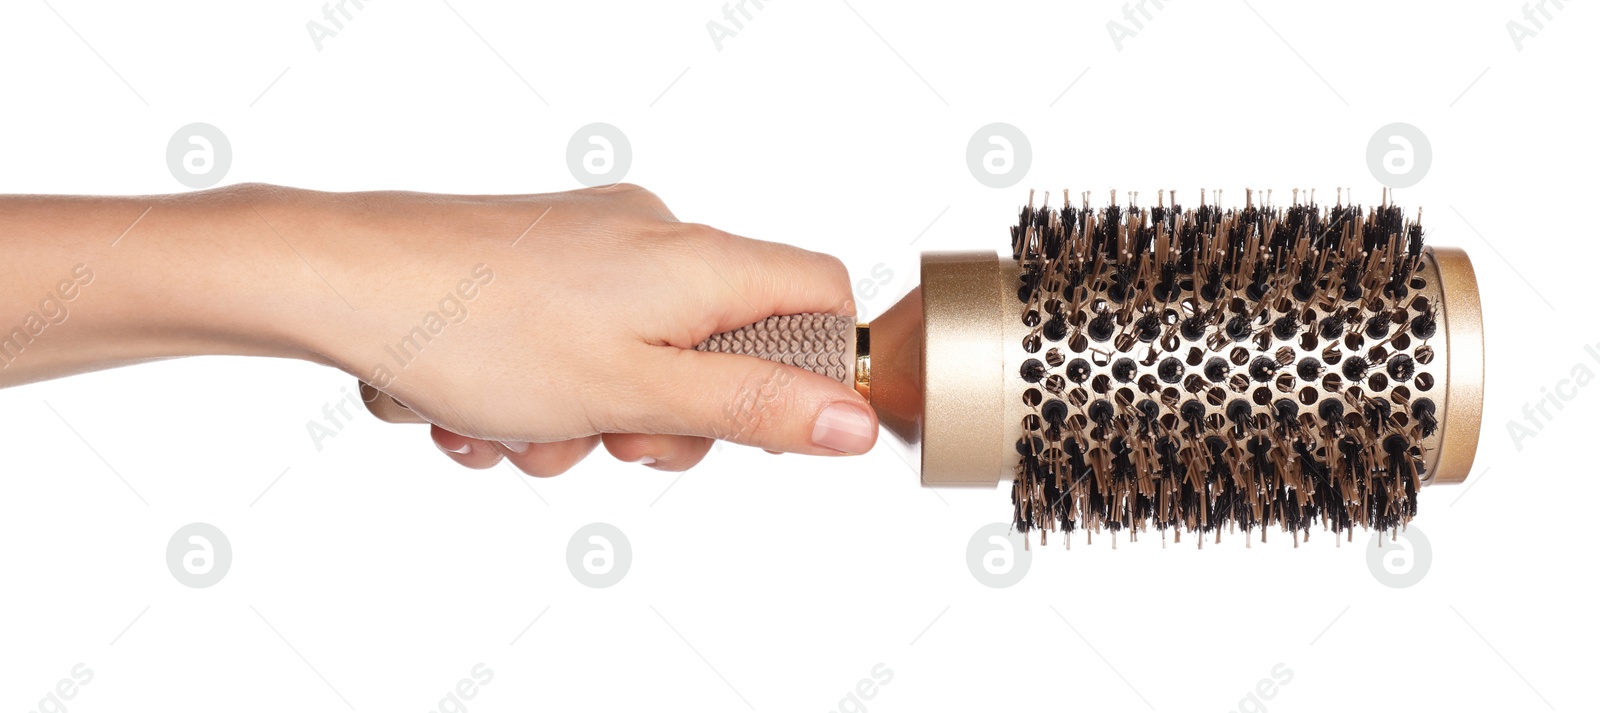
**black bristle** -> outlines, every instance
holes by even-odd
[[[1242,341],[1248,338],[1251,334],[1251,324],[1249,319],[1243,315],[1236,315],[1228,320],[1225,326],[1225,331],[1230,338],[1234,341]]]
[[[1354,382],[1364,379],[1370,367],[1369,363],[1365,358],[1358,356],[1352,356],[1347,358],[1344,362],[1341,370],[1345,378]]]
[[[1115,331],[1115,325],[1112,316],[1110,312],[1102,312],[1089,322],[1088,332],[1091,339],[1100,342],[1108,341],[1113,335]]]
[[[1430,398],[1421,398],[1412,405],[1411,411],[1418,424],[1422,437],[1426,438],[1431,436],[1436,431],[1438,423],[1436,417],[1436,405]]]
[[[1364,332],[1366,336],[1372,339],[1382,339],[1387,336],[1390,330],[1391,324],[1387,314],[1380,313],[1375,315],[1368,319]]]
[[[1068,330],[1066,321],[1062,315],[1055,315],[1045,323],[1041,331],[1045,339],[1055,342],[1058,342],[1066,338]]]
[[[1323,339],[1337,339],[1343,334],[1345,324],[1342,317],[1336,315],[1323,318],[1319,324],[1319,333]]]
[[[1299,324],[1298,320],[1291,315],[1285,314],[1273,322],[1273,334],[1275,338],[1286,341],[1292,339],[1296,335]]]
[[[1388,359],[1387,373],[1390,378],[1398,382],[1404,382],[1410,379],[1415,373],[1415,361],[1411,356],[1404,354],[1398,354]]]
[[[1223,357],[1212,357],[1206,363],[1204,367],[1204,373],[1206,378],[1213,383],[1222,383],[1226,378],[1229,371],[1229,363]]]
[[[1137,373],[1137,364],[1133,359],[1126,357],[1121,357],[1112,364],[1112,376],[1120,383],[1129,383]]]
[[[1430,338],[1435,334],[1437,326],[1435,319],[1431,313],[1424,313],[1413,319],[1411,323],[1411,333],[1416,337],[1422,339],[1426,339]]]
[[[1171,384],[1174,384],[1179,382],[1184,372],[1184,365],[1182,361],[1176,357],[1169,356],[1163,359],[1158,366],[1158,375],[1161,381]]]
[[[1300,378],[1305,381],[1312,381],[1318,378],[1321,374],[1323,370],[1322,363],[1317,359],[1313,357],[1304,357],[1297,365],[1297,373]]]
[[[1045,365],[1037,359],[1028,359],[1023,364],[1020,371],[1021,377],[1026,381],[1030,383],[1036,383],[1043,379],[1047,372]]]
[[[1152,342],[1160,335],[1161,329],[1161,321],[1159,315],[1151,313],[1139,319],[1135,324],[1136,333],[1139,340],[1146,342]]]
[[[1020,375],[1030,385],[1013,492],[1013,520],[1019,530],[1220,532],[1277,526],[1292,532],[1398,527],[1414,515],[1428,438],[1437,437],[1440,415],[1434,400],[1410,397],[1410,389],[1429,390],[1421,381],[1429,360],[1417,349],[1440,328],[1437,307],[1407,294],[1435,289],[1415,280],[1426,260],[1420,226],[1391,204],[1369,209],[1341,202],[1330,208],[1302,202],[1283,209],[1255,204],[1245,209],[1111,206],[1103,209],[1025,207],[1010,232],[1020,275],[1016,288],[1026,350],[1046,359],[1024,359]]]
[[[1278,365],[1274,358],[1267,356],[1258,356],[1250,363],[1249,372],[1251,377],[1258,382],[1264,382],[1271,381],[1276,372]]]

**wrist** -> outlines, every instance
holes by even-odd
[[[318,276],[307,257],[324,253],[305,226],[315,225],[317,198],[309,192],[252,184],[191,194],[121,199],[118,212],[149,211],[112,247],[104,251],[95,270],[103,310],[97,311],[92,331],[105,347],[120,350],[124,361],[191,355],[237,355],[297,358],[330,364],[323,347],[333,314],[350,310]]]

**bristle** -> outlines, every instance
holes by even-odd
[[[1437,307],[1414,295],[1423,258],[1421,229],[1384,195],[1380,206],[1366,210],[1352,205],[1316,206],[1313,192],[1294,189],[1292,205],[1280,209],[1248,188],[1244,209],[1222,209],[1221,190],[1201,190],[1199,209],[1183,209],[1172,191],[1152,209],[1112,202],[1097,212],[1065,201],[1060,209],[1024,207],[1012,234],[1025,350],[1047,358],[1026,360],[1022,376],[1030,385],[1013,494],[1015,525],[1021,530],[1110,532],[1158,529],[1178,543],[1185,531],[1221,536],[1223,528],[1265,538],[1268,526],[1288,531],[1296,548],[1315,525],[1339,533],[1358,527],[1390,531],[1412,518],[1423,473],[1422,442],[1438,429],[1436,406],[1399,385],[1418,378],[1431,350],[1423,344],[1437,329]]]

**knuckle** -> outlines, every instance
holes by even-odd
[[[665,210],[665,203],[657,194],[639,185],[630,183],[618,183],[613,185],[599,187],[594,190],[615,196],[620,199],[659,209]]]
[[[593,193],[602,194],[627,194],[640,191],[646,191],[642,187],[636,184],[624,182],[591,187],[583,190]]]
[[[845,294],[850,294],[850,280],[847,267],[841,259],[834,255],[823,253],[812,253],[819,266],[819,271],[830,281],[831,286]]]
[[[733,235],[724,231],[708,225],[699,223],[681,223],[676,226],[685,237],[698,244],[720,247],[735,239]]]

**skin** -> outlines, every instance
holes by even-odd
[[[447,456],[466,467],[487,468],[505,458],[528,475],[553,476],[569,469],[600,445],[621,460],[677,472],[700,462],[716,438],[782,452],[828,455],[863,453],[874,444],[878,421],[859,394],[830,378],[754,358],[692,351],[703,338],[775,315],[811,312],[854,314],[847,271],[836,258],[786,245],[734,236],[704,225],[680,222],[654,194],[631,184],[539,195],[467,196],[396,192],[330,193],[253,184],[193,193],[143,197],[0,196],[0,341],[0,387],[166,358],[208,354],[297,358],[333,367],[374,384],[432,423],[432,439]],[[422,326],[435,331],[403,366],[389,349]]]

